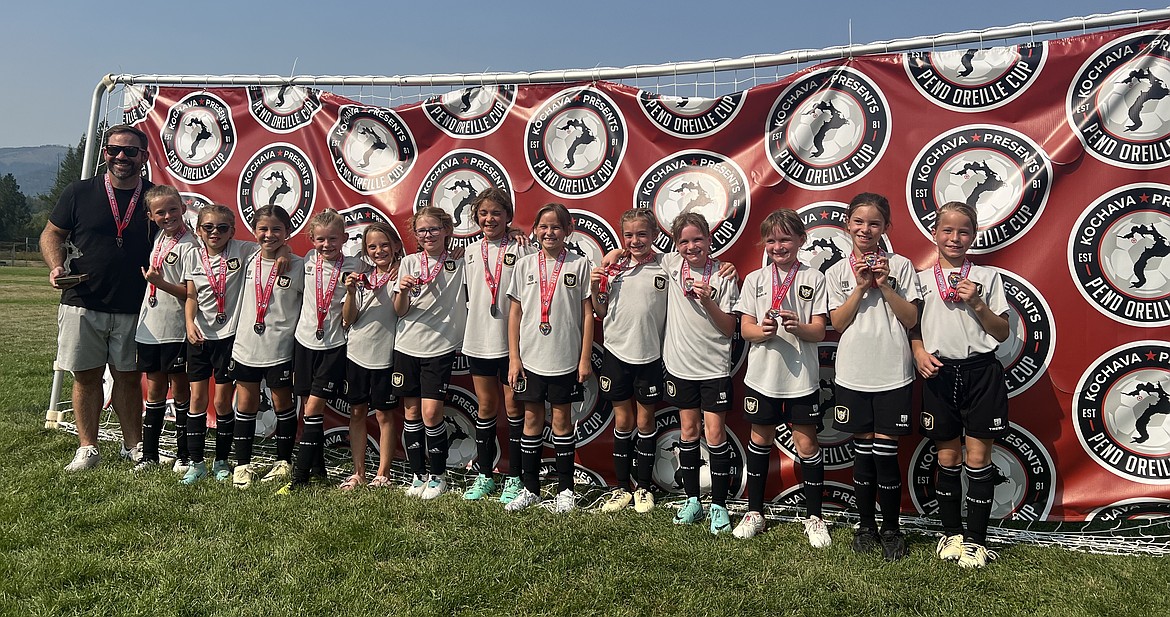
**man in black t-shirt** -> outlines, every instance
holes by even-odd
[[[39,239],[44,262],[50,267],[49,282],[54,288],[63,289],[58,316],[57,368],[73,372],[72,401],[80,445],[66,471],[78,471],[96,466],[100,461],[97,445],[99,416],[103,403],[102,377],[107,364],[113,377],[112,403],[123,433],[122,457],[135,458],[142,432],[142,406],[140,374],[136,369],[135,336],[137,316],[146,285],[141,269],[149,265],[151,230],[142,196],[153,185],[140,176],[147,157],[147,136],[140,130],[124,124],[107,129],[102,155],[108,172],[93,178],[72,183],[64,190]]]

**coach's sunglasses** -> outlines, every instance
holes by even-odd
[[[111,158],[117,158],[120,153],[124,153],[129,158],[136,158],[144,148],[133,146],[105,145],[104,152]]]

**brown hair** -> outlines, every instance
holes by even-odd
[[[276,205],[265,205],[254,210],[252,228],[254,232],[256,224],[261,218],[276,218],[285,227],[286,231],[290,236],[293,232],[293,226],[291,218],[287,211],[283,207]]]
[[[316,229],[322,227],[336,227],[340,229],[344,232],[345,226],[344,218],[334,208],[326,208],[312,217],[309,221],[307,227],[309,236],[312,237]]]
[[[113,135],[122,134],[132,134],[139,140],[141,149],[148,150],[148,136],[141,130],[128,124],[118,124],[107,129],[104,135],[105,144],[108,144],[109,140]]]
[[[376,221],[371,223],[363,230],[362,235],[361,254],[364,259],[367,255],[367,243],[368,237],[371,233],[378,232],[383,233],[391,242],[396,247],[394,250],[394,262],[396,262],[404,256],[404,248],[401,240],[398,235],[389,224],[381,221]]]
[[[627,222],[638,221],[644,222],[652,232],[658,229],[658,224],[657,219],[653,212],[647,208],[639,208],[635,207],[627,210],[623,212],[619,220],[619,230],[624,228],[624,226]]]
[[[770,213],[760,225],[760,235],[762,239],[778,229],[785,233],[803,238],[807,237],[807,231],[800,217],[795,211],[787,209],[779,209]]]
[[[205,205],[198,210],[197,225],[203,223],[205,218],[214,216],[220,218],[228,220],[234,228],[235,220],[234,214],[231,209],[224,205],[215,203]]]
[[[548,203],[538,210],[533,220],[533,224],[532,228],[534,232],[536,227],[543,215],[549,212],[554,212],[558,222],[566,231],[566,235],[573,232],[575,228],[573,222],[571,214],[563,204],[559,203]]]
[[[677,242],[683,229],[688,226],[695,226],[704,237],[710,238],[711,234],[709,224],[704,216],[693,212],[686,212],[677,216],[672,223],[671,228],[671,235],[673,240]]]
[[[855,196],[849,204],[846,215],[847,217],[851,217],[854,212],[860,207],[867,206],[873,206],[879,211],[886,225],[890,225],[891,217],[890,205],[887,198],[882,195],[874,193],[863,192]]]
[[[975,209],[963,202],[955,201],[950,201],[937,208],[937,213],[936,224],[943,214],[947,212],[956,212],[967,217],[971,223],[973,231],[978,231],[978,215]]]
[[[417,246],[417,235],[415,232],[417,221],[425,217],[433,218],[438,221],[446,236],[446,240],[445,245],[449,243],[450,237],[454,231],[454,226],[452,216],[441,208],[433,206],[426,206],[416,211],[408,220],[408,224],[411,230],[411,233],[416,235],[416,248]]]
[[[503,190],[497,187],[490,187],[479,193],[471,202],[473,216],[479,224],[478,214],[478,210],[483,202],[488,201],[494,202],[502,207],[507,215],[508,223],[510,223],[514,217],[514,207],[507,193]]]
[[[171,185],[155,185],[148,189],[143,196],[143,201],[147,208],[148,212],[152,204],[161,199],[171,197],[178,200],[182,206],[182,198],[177,189]]]

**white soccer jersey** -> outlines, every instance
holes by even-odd
[[[731,368],[731,354],[732,338],[722,335],[700,302],[685,295],[681,273],[683,257],[676,252],[662,256],[661,263],[668,277],[668,306],[662,357],[667,371],[677,377],[695,381],[729,376]],[[711,283],[715,301],[721,310],[730,313],[739,296],[739,289],[734,279],[718,276],[719,262],[711,257],[712,265]],[[691,278],[700,279],[704,272],[691,269]]]
[[[344,283],[345,279],[350,273],[368,271],[369,265],[355,257],[343,258],[335,283],[332,297],[321,328],[323,336],[320,340],[315,336],[318,329],[317,298],[317,278],[321,278],[321,291],[323,296],[328,293],[329,283],[335,272],[337,265],[336,260],[321,259],[320,272],[317,271],[317,250],[310,250],[303,259],[301,274],[303,278],[303,293],[301,310],[296,330],[296,341],[306,348],[316,350],[326,350],[335,348],[345,344],[346,336],[342,324],[341,310],[346,293]]]
[[[462,345],[467,317],[467,308],[463,260],[456,260],[448,257],[440,268],[435,280],[419,286],[417,296],[410,292],[410,310],[396,321],[395,349],[411,356],[421,358],[437,357],[458,349]],[[399,268],[399,277],[410,276],[419,277],[422,272],[422,253],[417,252],[404,257]],[[430,267],[434,269],[436,259],[428,258]],[[402,293],[396,285],[393,292]]]
[[[302,258],[290,254],[290,266],[287,274],[272,276],[275,261],[262,258],[257,252],[244,266],[244,278],[237,311],[238,323],[232,354],[233,360],[246,366],[259,368],[273,366],[292,360],[296,327],[301,308],[304,279]],[[256,266],[258,261],[261,267],[260,284],[264,288],[271,278],[273,283],[262,334],[257,332],[257,311]]]
[[[605,316],[602,323],[605,348],[622,361],[631,364],[645,364],[659,359],[662,354],[662,342],[665,329],[669,280],[660,262],[656,259],[645,264],[636,266],[610,278],[607,292],[609,296]]]
[[[744,383],[758,392],[773,398],[795,398],[810,394],[818,389],[820,372],[817,343],[803,340],[779,326],[776,335],[761,343],[752,343],[749,348]],[[827,304],[824,275],[816,269],[801,265],[781,305],[782,310],[795,310],[799,323],[809,323],[814,315],[827,316]],[[770,265],[747,275],[733,311],[754,317],[759,324],[763,322],[772,306],[773,269]],[[782,285],[787,272],[779,271],[778,283]]]
[[[550,332],[546,336],[540,332],[541,312],[540,267],[539,252],[518,259],[508,297],[520,302],[523,312],[520,328],[520,355],[524,369],[543,376],[557,376],[576,371],[581,357],[584,314],[582,304],[589,294],[590,261],[566,249],[566,258],[558,275],[549,313]],[[554,259],[546,259],[546,276],[551,277],[556,263]]]
[[[912,382],[914,377],[907,331],[900,323],[879,289],[870,289],[865,292],[853,321],[840,336],[837,353],[835,371],[836,382],[854,391],[877,392],[898,388]],[[921,295],[914,268],[909,259],[889,252],[889,283],[899,296],[910,302],[921,301]],[[826,273],[829,311],[835,310],[843,304],[857,285],[853,270],[846,258],[831,266]]]
[[[995,351],[999,343],[984,330],[974,311],[964,301],[945,302],[940,295],[933,268],[929,268],[917,274],[924,298],[920,327],[925,350],[944,359],[961,360],[978,354]],[[973,264],[966,278],[976,284],[977,292],[993,313],[999,316],[1007,313],[1009,309],[999,273],[990,268]],[[943,269],[944,282],[950,273],[960,271],[956,269]]]
[[[150,285],[148,284],[140,309],[135,338],[137,343],[152,344],[182,342],[186,340],[186,332],[184,310],[184,302],[167,292],[157,288],[154,295],[154,306],[151,305]],[[158,263],[164,279],[169,283],[183,285],[184,255],[190,246],[197,245],[197,238],[187,230],[177,240],[159,233],[155,239],[151,252],[151,262]]]
[[[529,245],[510,240],[505,250],[503,264],[500,270],[500,284],[496,302],[497,309],[494,316],[491,311],[492,301],[491,290],[485,278],[485,265],[482,253],[486,240],[482,239],[466,247],[464,257],[466,282],[468,293],[468,314],[462,349],[464,355],[485,359],[508,357],[508,317],[510,306],[508,292],[518,259],[535,251]],[[499,241],[488,243],[488,254],[487,271],[495,279],[499,255]]]
[[[348,335],[347,356],[350,360],[366,369],[385,369],[391,367],[395,340],[395,328],[398,319],[393,306],[393,290],[397,283],[397,279],[393,279],[375,290],[371,290],[359,284],[356,290],[354,301],[359,314],[350,326]]]
[[[243,287],[245,264],[259,249],[259,245],[254,242],[230,239],[219,255],[206,255],[213,274],[218,278],[222,269],[225,278],[224,295],[225,323],[218,323],[215,319],[219,310],[203,261],[203,247],[190,244],[183,258],[184,268],[183,279],[194,283],[199,307],[194,322],[206,340],[222,340],[234,335],[237,327],[239,297]]]

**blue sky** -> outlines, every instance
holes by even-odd
[[[0,34],[0,147],[75,143],[84,131],[94,85],[107,73],[276,74],[314,74],[399,75],[441,72],[518,71],[641,64],[723,58],[847,44],[852,21],[852,41],[859,43],[1101,13],[1133,8],[1164,8],[1165,3],[1067,0],[886,3],[853,1],[757,2],[660,2],[614,1],[523,3],[489,2],[263,2],[206,0],[198,3],[64,2],[20,2],[5,8]]]

